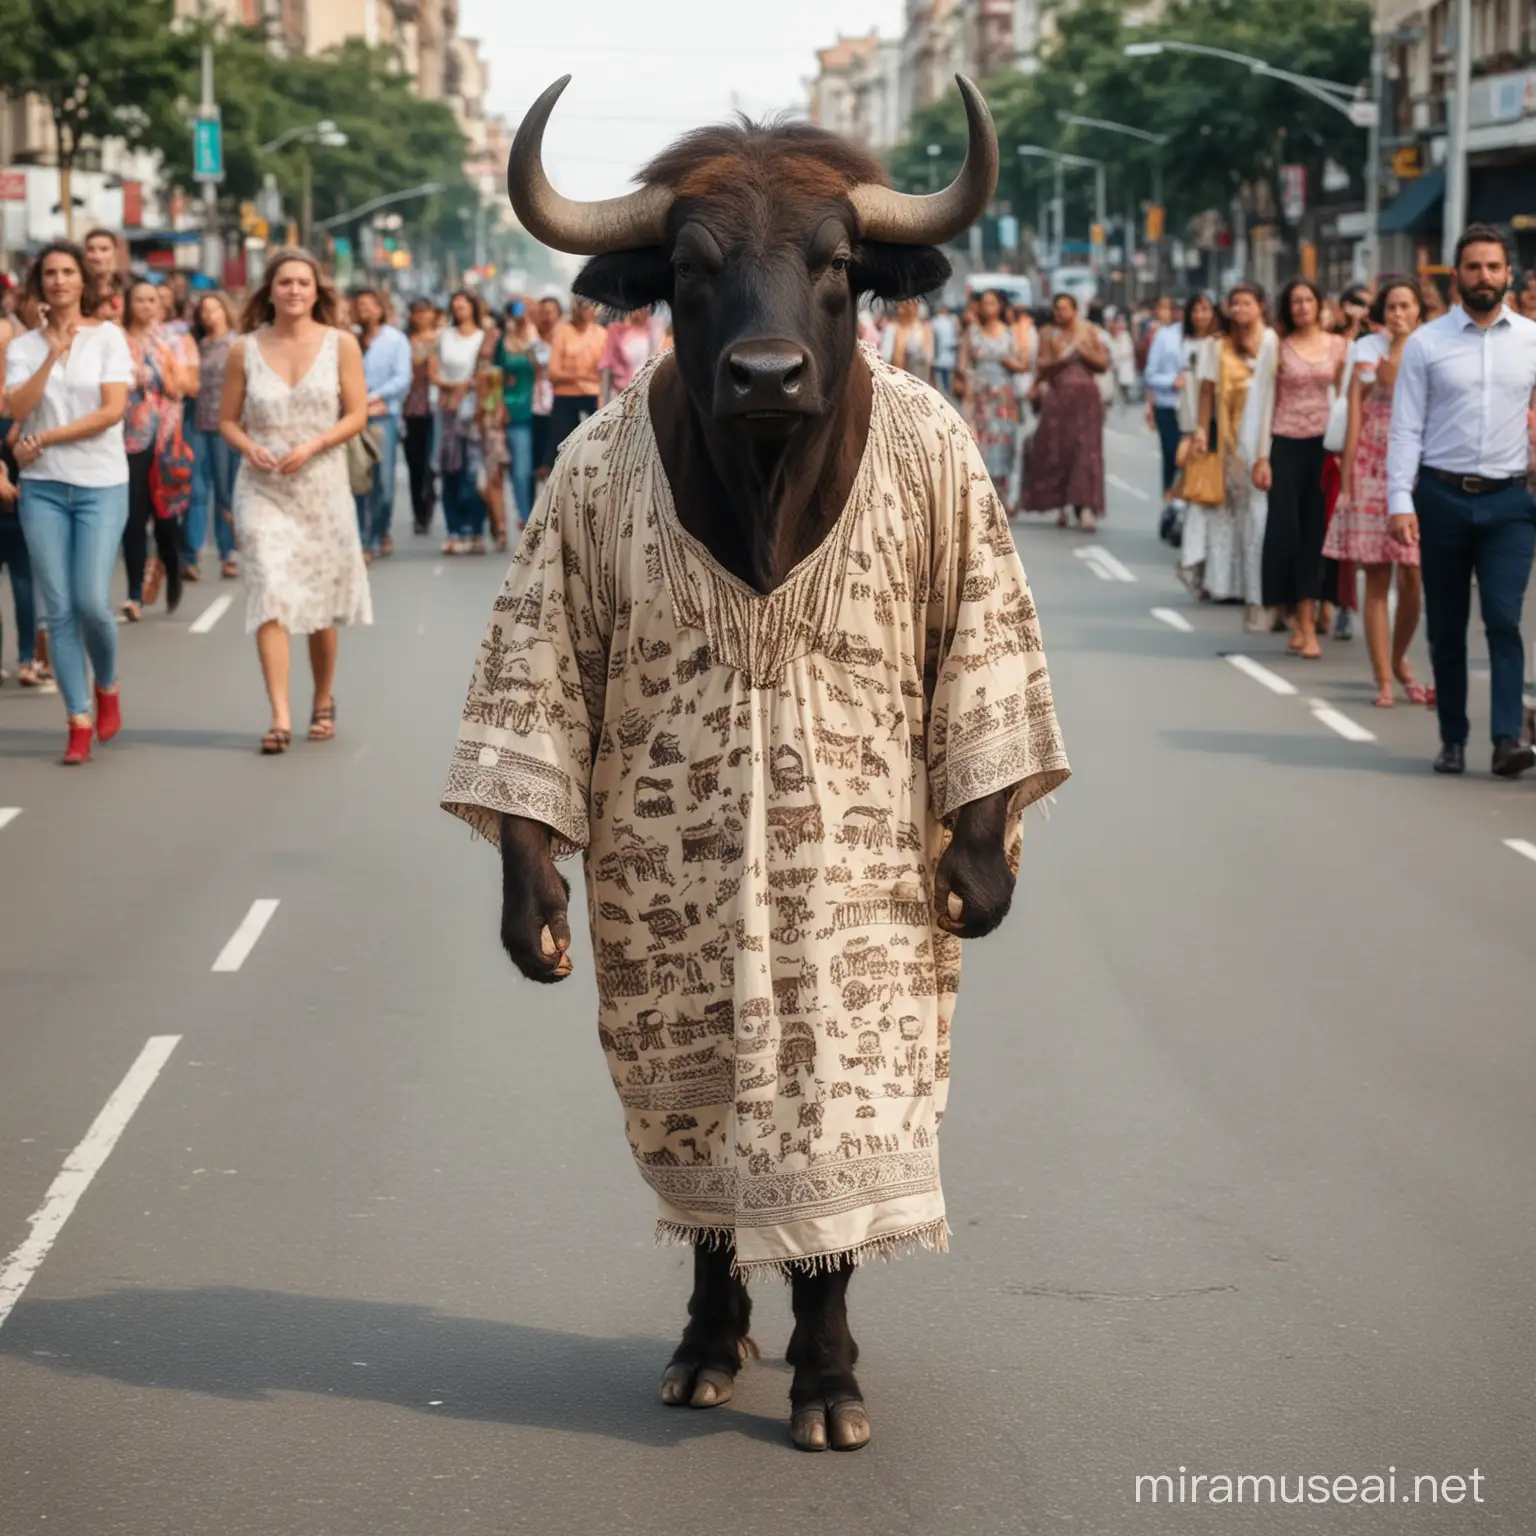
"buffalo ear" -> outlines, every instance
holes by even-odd
[[[671,301],[673,278],[669,252],[661,247],[646,247],[596,256],[584,265],[572,286],[573,293],[616,311],[631,311]]]
[[[948,258],[936,247],[865,241],[857,249],[850,271],[851,284],[856,296],[867,293],[878,299],[896,301],[917,298],[941,289],[953,271]]]

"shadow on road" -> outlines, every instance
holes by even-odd
[[[219,730],[167,729],[131,727],[110,747],[101,750],[115,754],[130,751],[137,745],[189,749],[235,751],[255,755],[260,731],[235,732]],[[0,758],[57,759],[61,752],[65,732],[62,716],[55,728],[28,730],[6,729],[0,751]]]
[[[258,1401],[280,1393],[305,1392],[447,1416],[595,1435],[665,1448],[704,1436],[730,1433],[787,1446],[786,1422],[730,1407],[712,1412],[664,1408],[656,1388],[673,1344],[656,1339],[592,1337],[513,1323],[451,1316],[422,1306],[330,1298],[229,1286],[186,1290],[128,1289],[77,1298],[26,1302],[0,1337],[0,1354],[76,1376],[107,1378],[140,1388],[200,1393],[235,1401]]]
[[[1344,769],[1422,777],[1429,776],[1433,745],[1420,756],[1391,756],[1375,751],[1367,753],[1330,735],[1301,735],[1201,729],[1171,729],[1160,732],[1162,739],[1178,750],[1246,756],[1281,767]]]

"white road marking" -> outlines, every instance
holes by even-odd
[[[278,899],[259,899],[254,901],[248,913],[215,960],[211,969],[215,972],[233,972],[239,970],[250,953],[279,905]]]
[[[443,573],[444,567],[442,564],[438,564],[433,567],[432,574],[434,577],[439,576]]]
[[[1147,501],[1151,499],[1149,494],[1143,489],[1111,473],[1107,473],[1105,477],[1108,484],[1142,501]]]
[[[1155,607],[1150,610],[1152,616],[1176,631],[1187,633],[1194,632],[1194,626],[1180,613],[1176,610],[1164,607]]]
[[[1374,733],[1320,699],[1314,699],[1309,702],[1312,716],[1347,740],[1359,743],[1372,742],[1377,739]]]
[[[1233,666],[1278,695],[1287,696],[1295,695],[1297,691],[1292,683],[1244,655],[1229,653],[1224,658]]]
[[[4,1323],[46,1257],[78,1202],[108,1156],[179,1041],[179,1034],[151,1037],[82,1140],[67,1159],[35,1212],[29,1217],[30,1233],[6,1260],[0,1271],[0,1327]]]
[[[368,754],[370,743],[366,741],[361,744],[353,755],[353,761],[359,761]]]
[[[21,807],[0,807],[0,830],[16,819],[21,813]]]
[[[1096,573],[1103,575],[1107,579],[1125,582],[1134,582],[1138,579],[1133,572],[1102,546],[1096,544],[1083,546],[1074,550],[1074,554],[1088,562],[1091,568],[1096,568]]]
[[[214,599],[189,626],[189,632],[195,634],[207,634],[233,604],[234,599],[231,594],[222,594]]]
[[[1503,840],[1504,846],[1536,863],[1536,845],[1526,840],[1512,838]]]
[[[419,621],[417,627],[417,632],[418,636],[424,636],[426,632],[426,626],[425,621]]]

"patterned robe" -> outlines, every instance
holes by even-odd
[[[557,855],[583,852],[599,999],[598,1027],[638,1167],[660,1201],[659,1239],[728,1241],[742,1273],[887,1253],[908,1245],[948,1246],[935,1137],[945,1106],[961,942],[933,924],[933,875],[958,807],[1012,785],[1009,852],[1016,861],[1023,808],[1068,777],[1033,603],[1004,515],[966,425],[940,395],[860,348],[875,384],[868,444],[848,503],[825,541],[766,596],[727,573],[679,523],[650,423],[647,390],[660,358],[568,441],[520,545],[479,652],[443,804],[494,844],[503,811],[534,818],[553,828]]]

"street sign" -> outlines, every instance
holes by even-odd
[[[1398,149],[1393,153],[1392,168],[1393,174],[1400,180],[1409,180],[1418,178],[1422,173],[1422,166],[1418,146],[1407,146]]]
[[[218,182],[224,178],[221,121],[215,116],[200,116],[193,121],[193,179],[200,182]]]
[[[1090,226],[1090,243],[1095,246],[1103,246],[1105,235],[1104,227],[1096,223]]]
[[[1305,213],[1307,196],[1307,168],[1300,164],[1282,164],[1279,168],[1281,211],[1286,221],[1293,224],[1299,223]]]
[[[0,171],[0,201],[26,201],[26,173],[20,169],[12,171]]]
[[[1377,102],[1356,100],[1349,103],[1348,116],[1355,127],[1368,129],[1376,127],[1379,121],[1379,108]]]
[[[1000,247],[1009,250],[1017,249],[1019,242],[1019,220],[1014,215],[1001,215],[997,221],[997,239]]]
[[[1150,204],[1146,211],[1145,239],[1149,243],[1156,243],[1162,239],[1165,226],[1165,211],[1162,205]]]

